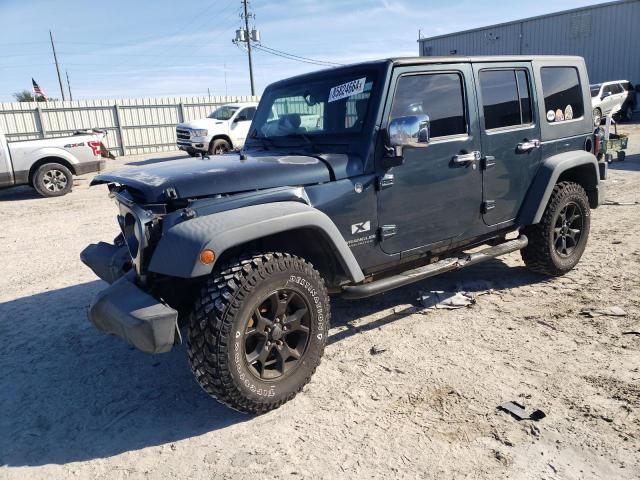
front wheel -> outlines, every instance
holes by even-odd
[[[526,227],[523,232],[529,238],[529,244],[521,252],[523,260],[528,268],[539,273],[552,276],[560,276],[573,269],[580,259],[585,249],[590,229],[590,208],[586,193],[580,185],[572,182],[560,182],[555,186],[543,215],[540,223]]]
[[[322,357],[327,337],[330,318],[329,299],[323,280],[311,264],[300,258],[284,253],[268,253],[229,262],[216,270],[203,288],[190,317],[188,337],[188,352],[192,370],[200,386],[210,395],[230,407],[246,413],[262,413],[276,408],[294,397],[310,379]]]
[[[231,150],[231,146],[226,140],[222,139],[216,139],[212,140],[209,146],[208,153],[210,155],[219,155],[227,153]]]

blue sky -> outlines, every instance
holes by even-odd
[[[29,88],[32,76],[50,97],[61,97],[49,43],[48,30],[53,31],[62,71],[68,70],[74,99],[140,97],[190,95],[206,95],[208,87],[213,95],[249,95],[249,84],[246,53],[230,43],[240,22],[241,1],[237,0],[156,0],[152,1],[110,0],[99,2],[84,0],[0,0],[0,101],[13,101],[12,92]],[[592,0],[499,0],[490,2],[466,0],[252,0],[251,7],[264,45],[293,54],[336,63],[348,63],[392,56],[418,55],[417,33],[420,28],[425,37],[598,3]],[[253,57],[257,94],[272,81],[320,68],[314,65],[293,61],[258,51]]]

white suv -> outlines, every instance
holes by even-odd
[[[185,151],[191,156],[195,156],[201,153],[220,154],[233,150],[239,149],[243,146],[258,104],[254,101],[244,103],[234,103],[222,105],[205,118],[179,124],[176,128],[177,144],[178,148]]]
[[[635,92],[633,87],[629,81],[623,80],[619,80],[590,85],[591,92],[594,124],[596,126],[600,125],[602,119],[610,114],[619,114],[622,119],[629,121],[631,120],[635,106]]]

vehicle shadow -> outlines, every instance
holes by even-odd
[[[0,422],[0,464],[14,466],[60,464],[114,456],[124,452],[165,444],[217,430],[253,418],[220,405],[205,394],[194,380],[187,361],[184,346],[177,347],[170,353],[154,356],[138,352],[120,340],[97,332],[86,318],[86,310],[93,296],[106,285],[100,280],[0,303],[0,331],[3,341],[0,345],[0,404],[2,415]],[[332,299],[333,326],[347,326],[345,330],[332,334],[328,342],[333,343],[358,333],[380,327],[412,313],[410,307],[359,327],[352,326],[353,320],[399,305],[416,304],[418,290],[462,290],[476,292],[490,288],[506,289],[547,280],[530,272],[523,267],[509,267],[499,260],[491,260],[479,265],[423,281],[374,298],[355,301]]]
[[[625,161],[618,161],[614,155],[614,161],[607,167],[612,170],[640,171],[640,154],[634,154],[632,155],[627,155]]]
[[[451,292],[460,291],[476,293],[490,289],[503,290],[549,281],[548,277],[531,272],[525,266],[509,267],[500,258],[490,260],[474,266],[450,272],[395,290],[374,297],[357,300],[332,299],[332,327],[342,326],[347,328],[330,335],[328,342],[332,344],[361,332],[373,330],[415,313],[413,306],[420,306],[417,300],[420,291],[438,290]],[[388,310],[400,305],[407,306],[404,310],[395,309],[387,315],[374,321],[362,325],[354,326],[353,322],[374,313],[384,310]]]
[[[147,355],[130,348],[120,340],[97,332],[86,318],[86,310],[93,296],[106,286],[101,280],[46,292],[0,304],[0,334],[3,340],[0,346],[0,465],[22,466],[31,465],[59,464],[113,456],[125,452],[164,444],[224,428],[252,418],[227,408],[212,400],[199,388],[190,371],[184,346],[175,348],[172,352],[156,356]]]
[[[23,185],[25,186],[8,187],[5,189],[0,190],[0,201],[22,201],[27,200],[46,199],[37,193],[34,189],[29,186]]]

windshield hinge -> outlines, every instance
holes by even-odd
[[[178,197],[177,193],[174,187],[167,187],[164,192],[168,199],[177,199]]]

